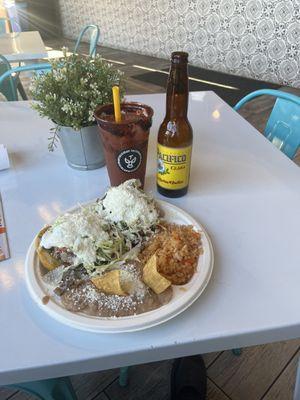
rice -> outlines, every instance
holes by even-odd
[[[192,277],[197,267],[199,255],[202,253],[201,241],[201,237],[200,233],[194,230],[193,226],[170,224],[164,223],[158,232],[149,240],[139,256],[140,261],[144,264],[148,261],[151,256],[155,253],[157,257],[157,270],[173,284],[178,285],[186,284]]]

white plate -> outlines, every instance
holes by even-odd
[[[202,226],[197,222],[188,214],[179,208],[162,200],[157,202],[165,214],[164,218],[169,222],[181,224],[193,225],[195,229],[201,232],[202,243],[204,252],[200,255],[197,270],[189,283],[181,286],[173,286],[173,297],[169,303],[157,309],[138,315],[117,318],[89,316],[82,313],[74,313],[66,310],[58,301],[51,299],[45,306],[42,301],[44,296],[49,294],[46,287],[42,282],[38,259],[35,250],[35,239],[32,241],[27,254],[25,265],[25,274],[27,286],[31,296],[40,308],[52,317],[61,322],[75,328],[87,331],[96,332],[108,332],[112,333],[136,331],[148,328],[162,323],[175,317],[186,309],[201,295],[208,283],[212,274],[214,257],[212,245],[208,235]]]

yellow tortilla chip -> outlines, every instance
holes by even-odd
[[[157,271],[157,257],[155,253],[148,261],[145,265],[143,269],[143,279],[144,283],[148,286],[157,294],[159,294],[166,290],[171,284],[171,282],[163,276]]]
[[[49,250],[44,248],[40,246],[40,242],[43,235],[49,228],[49,226],[46,226],[41,230],[37,236],[35,241],[36,251],[40,262],[46,269],[51,270],[55,269],[56,268],[62,264],[62,262],[51,255]]]
[[[104,274],[103,276],[97,277],[92,278],[91,280],[96,287],[103,292],[110,295],[119,295],[124,296],[128,294],[123,290],[123,289],[121,285],[120,278],[120,270],[113,270]]]

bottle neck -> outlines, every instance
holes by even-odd
[[[178,64],[172,63],[169,74],[167,85],[166,108],[166,118],[170,119],[175,118],[187,118],[188,104],[188,96],[189,92],[188,87],[188,76],[187,63],[182,63]]]

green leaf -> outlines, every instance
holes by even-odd
[[[55,127],[50,129],[50,131],[53,131],[53,135],[50,137],[48,137],[48,150],[51,152],[53,152],[57,146],[59,140],[58,133],[59,130],[59,126],[58,125]]]
[[[39,101],[32,104],[32,108],[36,110],[42,117],[46,117],[53,121],[58,125],[71,127],[75,129],[95,124],[93,113],[97,105],[107,104],[112,102],[112,86],[119,84],[122,98],[124,94],[124,87],[122,79],[123,74],[105,61],[98,55],[94,58],[74,54],[67,57],[64,49],[64,56],[58,60],[51,61],[52,68],[49,72],[42,75],[36,75],[32,81],[32,88],[31,92],[33,99]],[[53,151],[57,144],[57,128],[55,127],[50,130],[54,133],[49,142],[49,150]]]

